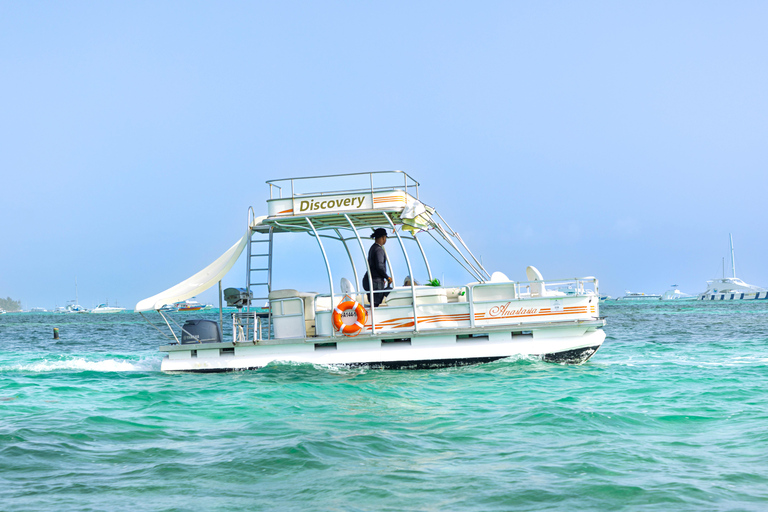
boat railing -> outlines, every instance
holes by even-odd
[[[271,180],[266,182],[270,188],[270,199],[285,198],[294,198],[312,195],[349,194],[387,190],[403,190],[418,199],[418,191],[419,183],[403,171],[396,170],[392,171],[377,171],[362,173],[351,173],[335,175],[312,176]]]
[[[376,324],[375,315],[371,315],[371,310],[372,306],[370,302],[371,291],[356,291],[350,294],[333,294],[319,294],[315,296],[313,308],[315,321],[317,326],[318,313],[322,314],[333,310],[334,306],[333,301],[335,297],[340,297],[342,301],[346,297],[350,297],[361,304],[367,310],[372,322],[374,334],[377,328]],[[391,292],[393,289],[373,290],[374,295]],[[331,337],[341,336],[332,328],[332,332]],[[410,304],[409,306],[402,306],[403,309],[414,310]],[[325,302],[327,305],[320,305]],[[394,308],[386,307],[390,310]]]
[[[532,299],[558,299],[577,296],[592,296],[599,297],[598,280],[594,277],[590,277],[532,281],[509,281],[474,283],[458,288],[467,291],[466,300],[430,303],[422,301],[423,297],[415,293],[416,289],[404,287],[408,292],[403,297],[411,297],[411,304],[396,306],[388,304],[384,307],[386,311],[402,310],[414,315],[414,329],[418,331],[420,323],[420,310],[424,311],[426,307],[442,306],[464,310],[469,314],[470,326],[475,327],[475,305],[486,304],[497,304],[501,301]],[[317,323],[318,314],[329,313],[329,308],[320,306],[320,298],[332,299],[330,294],[319,294],[315,297],[314,316]],[[381,327],[381,322],[377,324],[376,317],[372,315],[371,322],[371,333],[390,330],[390,327]],[[369,296],[370,292],[361,292],[353,294],[354,300],[363,301],[365,296]],[[392,289],[374,291],[374,293],[392,292]],[[363,303],[367,310],[371,312],[371,305]],[[342,336],[333,331],[331,337]],[[457,287],[436,287],[449,290]],[[330,311],[335,305],[330,304]]]
[[[590,276],[590,277],[562,279],[535,281],[525,281],[517,282],[517,295],[520,297],[551,297],[577,295],[599,295],[598,282],[597,278]]]
[[[511,281],[474,283],[459,288],[466,291],[466,301],[425,303],[423,298],[412,290],[405,297],[410,296],[412,303],[405,305],[385,305],[385,310],[389,312],[401,310],[407,314],[416,314],[416,323],[424,307],[444,306],[469,313],[470,323],[474,325],[475,305],[497,303],[502,300],[543,299],[556,299],[571,296],[580,296],[591,295],[598,296],[598,280],[593,277],[536,281]],[[232,313],[232,340],[234,344],[257,343],[274,337],[273,329],[286,330],[279,325],[271,325],[265,321],[270,312],[266,311],[253,310],[248,312],[240,311]],[[305,337],[309,334],[305,325],[306,313],[303,299],[298,297],[272,300],[272,307],[278,307],[281,314],[273,319],[290,323],[286,325],[288,331],[300,330],[283,337]],[[316,325],[320,314],[327,313],[333,309],[330,294],[317,294],[314,299],[313,314]],[[353,298],[363,303],[370,313],[371,307],[370,303],[366,303],[369,292],[353,293]],[[376,318],[372,316],[372,334],[393,329],[376,324]],[[331,337],[342,336],[331,328]],[[373,294],[393,291],[389,290],[375,290]],[[456,288],[448,287],[435,287],[450,290]]]
[[[412,325],[416,328],[419,323],[419,310],[423,310],[424,306],[446,306],[463,309],[469,312],[469,306],[467,302],[442,302],[428,303],[420,302],[421,297],[417,294],[415,302],[413,290],[406,287],[401,289],[411,291],[410,295],[407,294],[403,297],[410,297],[412,302],[410,304],[398,305],[385,304],[374,309],[379,312],[385,311],[390,313],[393,311],[402,311],[406,314],[406,318],[413,320],[415,315],[415,320]],[[362,291],[351,294],[352,298],[362,304],[368,313],[371,321],[371,334],[376,334],[392,330],[396,330],[400,328],[387,326],[383,328],[381,319],[377,321],[377,317],[380,313],[371,314],[372,308],[369,297],[371,292]],[[335,305],[331,303],[331,308],[320,306],[318,299],[331,299],[331,294],[318,294],[315,299],[314,314],[316,323],[318,323],[319,315],[331,313]],[[339,337],[344,338],[345,336],[337,332],[331,327],[331,337]],[[374,294],[393,292],[394,289],[374,290]]]
[[[256,343],[270,338],[270,333],[264,331],[269,329],[268,324],[262,320],[266,314],[257,310],[252,310],[248,312],[244,311],[232,312],[232,340],[234,344],[251,343]]]

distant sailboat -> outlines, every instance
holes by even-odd
[[[77,278],[75,279],[76,295],[76,299],[73,301],[68,301],[68,305],[67,305],[66,309],[68,313],[87,313],[88,311],[86,308],[82,307],[79,303],[78,293]]]

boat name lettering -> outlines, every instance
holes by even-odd
[[[342,199],[336,199],[319,201],[311,200],[304,200],[300,201],[300,206],[299,211],[303,212],[306,211],[325,210],[330,209],[338,209],[344,207],[349,207],[360,208],[363,204],[364,200],[364,196],[360,196],[358,197],[349,197]]]
[[[526,308],[510,309],[510,302],[499,306],[495,306],[490,309],[488,313],[490,317],[509,317],[521,315],[534,314],[538,313],[538,308]]]

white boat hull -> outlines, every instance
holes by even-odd
[[[710,301],[711,300],[719,301],[728,300],[768,300],[768,292],[762,291],[764,292],[740,293],[706,293],[698,296],[698,300]]]
[[[519,332],[505,330],[461,335],[452,332],[417,334],[390,334],[379,337],[320,339],[316,338],[295,340],[291,343],[267,344],[263,342],[254,344],[230,343],[171,345],[160,348],[169,354],[163,359],[161,369],[167,371],[218,372],[257,369],[278,361],[335,366],[369,366],[375,368],[430,368],[480,363],[516,356],[535,356],[551,362],[582,363],[591,357],[603,343],[606,334],[600,327],[604,324],[600,321],[579,325],[549,326],[545,329]]]

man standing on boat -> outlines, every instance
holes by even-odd
[[[392,284],[392,278],[387,274],[386,255],[383,247],[387,240],[387,231],[383,228],[376,228],[370,237],[375,240],[370,249],[368,255],[368,264],[370,269],[372,282],[374,291],[386,289],[385,283]],[[378,307],[389,292],[374,293],[372,301],[374,307]],[[367,271],[363,278],[363,289],[370,292],[369,277]]]

